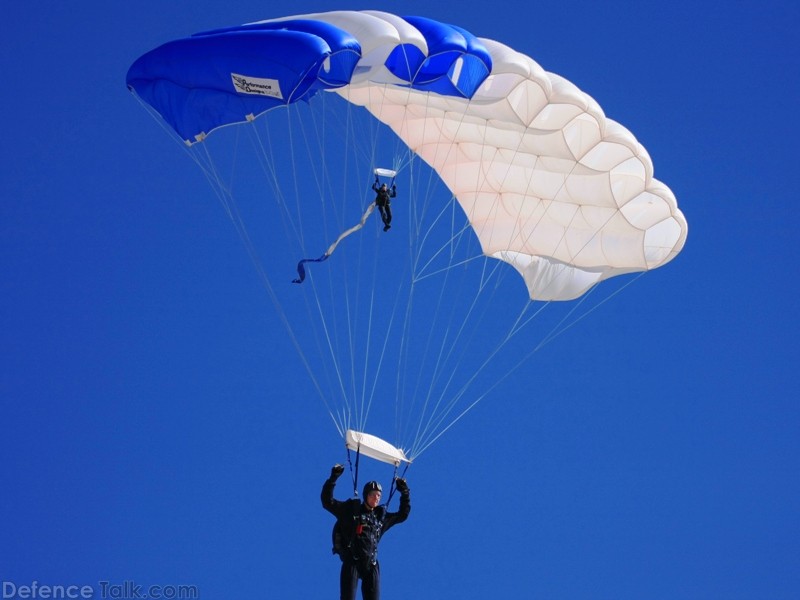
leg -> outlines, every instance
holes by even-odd
[[[340,600],[355,600],[358,581],[358,571],[354,563],[349,560],[343,560],[340,575]]]
[[[392,219],[391,212],[389,205],[380,206],[381,217],[384,224],[384,231],[387,231],[391,226],[390,224]]]
[[[368,571],[362,572],[362,596],[363,600],[380,600],[380,570],[379,563],[377,563]]]

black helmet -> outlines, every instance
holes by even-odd
[[[366,499],[369,494],[370,493],[375,491],[382,492],[382,488],[379,482],[375,481],[371,481],[366,483],[363,489],[363,497]]]

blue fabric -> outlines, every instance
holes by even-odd
[[[454,60],[467,51],[467,42],[463,35],[452,27],[434,20],[422,17],[407,16],[403,18],[420,31],[425,38],[428,45],[428,58],[421,67],[413,82],[417,84],[425,84],[446,75]]]
[[[308,99],[321,90],[336,88],[349,84],[362,55],[360,44],[353,35],[333,25],[312,19],[291,19],[285,21],[258,23],[203,32],[162,45],[136,60],[127,73],[127,85],[145,102],[154,108],[183,139],[191,142],[223,125],[240,122],[276,107]],[[390,54],[385,64],[390,71],[413,89],[447,95],[470,98],[491,71],[491,56],[477,38],[463,29],[421,17],[404,17],[425,36],[429,51],[427,57],[416,47],[406,44],[398,45]],[[281,97],[270,96],[278,89]],[[234,74],[242,76],[234,81]]]
[[[303,282],[306,276],[304,264],[308,262],[323,262],[329,258],[329,254],[325,253],[320,257],[316,259],[303,259],[299,261],[297,267],[298,275],[297,279],[292,280],[293,283],[299,284]]]
[[[409,44],[400,44],[394,48],[385,63],[388,70],[400,79],[411,82],[426,59],[425,55],[420,49],[413,45]]]
[[[248,114],[258,115],[274,107],[291,103],[311,95],[321,89],[338,87],[349,82],[355,64],[360,56],[360,46],[352,44],[352,37],[343,32],[338,41],[343,42],[333,47],[323,38],[307,32],[262,29],[258,30],[238,30],[195,36],[168,43],[140,57],[129,69],[126,83],[146,102],[155,108],[183,139],[192,140],[197,134],[206,133],[221,125],[243,121]],[[231,73],[278,80],[282,98],[237,93],[232,85]],[[330,61],[331,71],[324,71],[325,59]]]
[[[407,16],[403,18],[420,31],[425,38],[428,45],[428,57],[420,67],[411,84],[412,88],[441,94],[470,98],[481,84],[491,72],[492,63],[490,54],[477,37],[461,28],[422,17]],[[457,81],[452,81],[458,60],[461,59],[461,70]]]
[[[357,39],[347,32],[335,26],[325,22],[308,19],[291,19],[286,21],[255,23],[194,34],[193,37],[245,31],[291,31],[309,34],[323,39],[329,45],[331,57],[331,64],[312,76],[318,76],[324,85],[315,87],[340,87],[349,83],[352,75],[354,66],[361,56],[361,47]]]

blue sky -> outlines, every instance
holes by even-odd
[[[688,3],[624,2],[456,4],[376,2],[369,7],[455,22],[479,36],[500,40],[575,83],[638,137],[653,158],[656,177],[671,186],[690,225],[687,246],[675,261],[645,276],[535,356],[441,439],[408,471],[414,509],[408,522],[392,530],[381,545],[384,598],[400,598],[796,598],[800,589],[800,433],[796,299],[796,158],[800,8],[789,2]],[[2,13],[1,101],[8,119],[3,129],[0,219],[0,517],[0,580],[16,584],[92,585],[100,598],[99,582],[197,586],[203,598],[335,598],[339,564],[329,551],[330,517],[319,505],[318,491],[332,464],[345,459],[337,433],[316,397],[233,228],[200,173],[125,89],[125,72],[139,55],[166,41],[215,27],[304,12],[361,7],[318,2],[7,3]],[[386,480],[386,471],[370,464],[368,473]]]

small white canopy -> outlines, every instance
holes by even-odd
[[[398,171],[384,168],[374,168],[374,174],[378,176],[385,177],[395,177]]]
[[[411,462],[406,456],[404,451],[381,439],[372,435],[352,430],[347,430],[345,438],[347,448],[356,451],[365,456],[397,466],[402,462]]]

